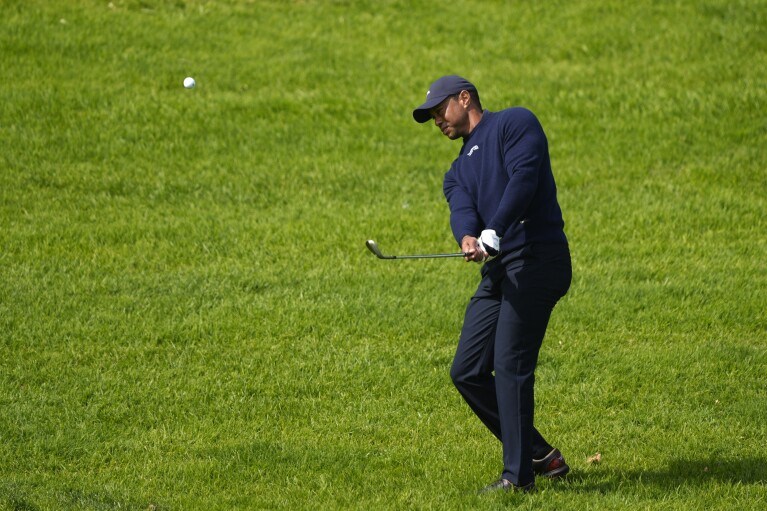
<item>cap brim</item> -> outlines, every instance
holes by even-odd
[[[419,123],[424,123],[428,121],[433,117],[429,111],[441,103],[441,102],[449,96],[439,96],[431,97],[425,102],[413,111],[413,118]]]

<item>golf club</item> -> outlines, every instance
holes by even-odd
[[[366,243],[367,248],[380,259],[413,259],[434,258],[457,257],[464,257],[468,254],[462,253],[438,254],[407,255],[384,255],[378,247],[375,241],[369,239]]]

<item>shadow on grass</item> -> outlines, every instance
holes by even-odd
[[[574,471],[567,479],[570,485],[577,485],[587,491],[610,493],[628,484],[654,485],[664,490],[671,490],[684,486],[700,486],[719,483],[753,485],[767,485],[767,457],[750,457],[734,460],[673,460],[666,466],[657,469],[624,471],[613,467],[597,466],[585,471]]]
[[[165,508],[149,503],[118,499],[107,493],[98,491],[92,492],[79,489],[68,489],[61,491],[42,491],[38,494],[39,489],[33,484],[26,485],[17,483],[5,484],[0,483],[0,509],[7,509],[15,511],[38,511],[44,509],[77,509],[100,510],[127,509],[153,510],[158,511]],[[55,508],[50,507],[50,501],[55,503]]]

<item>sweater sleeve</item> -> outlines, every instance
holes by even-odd
[[[464,236],[468,235],[473,236],[478,236],[482,228],[478,213],[471,197],[461,186],[456,180],[452,172],[448,171],[445,175],[443,185],[443,191],[449,205],[450,211],[450,224],[453,235],[460,246]]]
[[[496,213],[488,224],[487,229],[494,229],[501,237],[513,223],[524,219],[525,214],[536,193],[539,180],[539,171],[547,150],[547,141],[541,125],[531,112],[524,109],[519,117],[519,122],[507,124],[504,129],[503,136],[504,165],[509,179]]]

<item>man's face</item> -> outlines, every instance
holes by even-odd
[[[466,136],[469,132],[469,120],[468,113],[463,102],[465,102],[463,95],[456,94],[447,98],[441,103],[429,111],[436,125],[444,135],[453,140]]]

